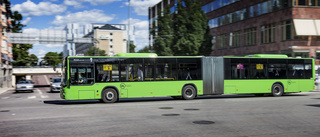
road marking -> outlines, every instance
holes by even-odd
[[[38,89],[35,90],[41,95],[44,94]]]
[[[36,96],[29,96],[28,99],[32,99],[36,98]]]
[[[11,97],[3,97],[0,99],[9,99]]]
[[[41,95],[41,98],[48,98],[50,97],[46,96]]]
[[[46,81],[49,86],[50,82],[49,83],[47,75],[44,75]]]

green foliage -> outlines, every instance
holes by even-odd
[[[36,65],[38,60],[38,59],[34,54],[30,55],[29,54],[28,50],[32,48],[32,45],[28,44],[13,44],[13,57],[15,61],[13,62],[13,66],[25,66]]]
[[[201,8],[200,0],[184,0],[185,4],[185,8],[180,1],[177,4],[177,11],[171,18],[169,9],[164,10],[162,13],[163,16],[159,16],[157,31],[158,35],[155,39],[155,52],[159,55],[178,55],[182,56],[209,55],[211,51],[211,43],[212,37],[210,34],[210,30],[208,24],[208,20],[206,15]],[[155,34],[155,28],[150,32]],[[171,35],[173,37],[167,37]]]
[[[99,48],[95,47],[91,46],[93,47],[89,47],[89,49],[85,54],[85,55],[90,56],[107,56],[106,52],[104,51],[106,50],[100,50]]]
[[[135,50],[136,46],[134,44],[130,43],[129,47],[130,45],[129,49],[129,53],[135,53]]]
[[[17,32],[21,32],[22,28],[26,26],[26,25],[21,24],[20,22],[23,18],[21,14],[17,11],[15,11],[12,16],[12,32],[17,33]]]
[[[149,53],[149,48],[150,47],[146,46],[144,48],[139,50],[137,53]]]
[[[155,44],[154,48],[156,53],[161,56],[172,56],[173,54],[172,49],[171,51],[171,46],[173,38],[173,32],[172,25],[173,23],[170,17],[170,13],[169,4],[164,10],[159,14],[163,16],[159,16],[158,22],[158,35],[159,36],[155,37]]]
[[[49,52],[45,54],[44,59],[48,64],[52,66],[56,66],[63,61],[59,58],[59,54],[55,52]]]
[[[33,46],[29,44],[13,44],[13,49],[12,47],[13,53],[13,57],[15,61],[14,63],[13,61],[13,66],[28,66],[32,65],[33,66],[37,65],[38,59],[34,54],[30,55],[29,54],[29,49],[32,49]],[[23,18],[22,15],[17,11],[15,11],[12,16],[12,32],[17,33],[21,32],[22,28],[26,26],[20,23]]]

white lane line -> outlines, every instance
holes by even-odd
[[[49,98],[49,97],[45,95],[46,96],[42,95],[41,94],[41,98]]]
[[[49,86],[50,83],[48,79],[47,75],[44,75],[46,81]]]
[[[38,89],[35,90],[41,95],[44,94]]]
[[[29,96],[28,99],[35,99],[37,97],[35,96]]]
[[[11,97],[3,97],[0,99],[9,99]]]

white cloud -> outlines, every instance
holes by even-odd
[[[38,34],[39,33],[39,29],[33,28],[26,28],[28,29],[23,29],[22,31],[23,33],[27,33]]]
[[[13,5],[11,9],[14,11],[18,11],[24,16],[37,16],[48,15],[52,15],[59,14],[63,12],[67,9],[67,7],[63,5],[60,5],[54,4],[50,2],[41,2],[38,4],[36,4],[30,0],[27,0],[27,1],[21,4],[19,4]]]
[[[148,21],[144,20],[134,19],[130,18],[130,24],[134,26],[135,32],[134,31],[135,39],[135,44],[137,47],[136,46],[136,51],[141,49],[149,45],[149,30]],[[125,21],[121,21],[120,24],[128,24],[128,20],[123,20]]]
[[[73,6],[75,8],[81,8],[85,7],[83,6],[81,1],[75,0],[65,0],[64,3],[64,5],[71,6]]]
[[[81,0],[87,2],[88,2],[92,5],[106,4],[116,1],[122,1],[120,0]]]
[[[28,23],[29,21],[30,23],[31,17],[27,17],[26,19],[21,22],[22,24],[27,25]]]
[[[47,44],[43,46],[46,46],[44,47],[51,48],[61,48],[65,45],[59,44]]]
[[[130,2],[130,6],[133,7],[134,11],[137,15],[147,16],[148,14],[148,8],[152,6],[153,6],[161,1],[162,0],[131,0]],[[127,5],[129,5],[129,3],[127,2],[124,3]]]
[[[122,1],[120,0],[64,0],[64,5],[70,6],[74,6],[76,8],[81,8],[86,7],[81,4],[85,2],[91,3],[90,4],[95,6],[98,5],[103,5],[111,3],[117,1]]]
[[[73,23],[86,24],[94,22],[105,23],[109,22],[109,21],[113,20],[114,17],[112,16],[108,16],[105,14],[104,14],[102,10],[93,9],[93,10],[88,11],[86,10],[82,12],[71,13],[63,16],[59,15],[55,16],[55,20],[52,22],[51,23],[58,26],[65,25],[69,23]]]

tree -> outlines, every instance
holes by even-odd
[[[187,38],[188,32],[187,27],[187,23],[189,22],[188,18],[188,14],[185,8],[180,1],[177,4],[177,13],[173,15],[173,20],[174,38],[174,42],[172,45],[172,50],[174,55],[189,55],[185,51],[186,48],[191,48],[187,45],[190,43],[191,43]]]
[[[160,14],[158,21],[159,22],[158,25],[157,30],[158,34],[155,38],[155,42],[154,47],[155,53],[156,53],[161,56],[172,56],[173,54],[171,48],[173,37],[173,31],[172,26],[173,28],[173,23],[170,16],[170,13],[169,4]]]
[[[45,62],[47,62],[49,65],[56,66],[63,61],[60,59],[59,60],[59,56],[58,53],[54,52],[49,52],[45,54],[44,58]]]
[[[31,49],[32,49],[33,46],[29,44],[13,44],[13,48],[12,49],[13,53],[13,57],[15,61],[14,63],[13,61],[13,66],[25,66],[36,65],[38,60],[38,59],[34,54],[30,55],[29,54],[28,50]],[[21,14],[17,11],[15,11],[12,16],[12,32],[17,33],[21,32],[22,28],[26,26],[20,23],[23,18]]]
[[[21,24],[20,22],[23,18],[21,14],[17,11],[14,11],[13,15],[12,16],[12,32],[16,33],[21,32],[22,28],[26,26],[26,25]]]
[[[129,49],[129,53],[135,53],[135,50],[136,46],[134,44],[130,43],[129,47],[130,45]]]
[[[106,52],[104,51],[106,50],[100,50],[99,48],[91,46],[90,48],[89,46],[89,50],[85,53],[85,55],[90,56],[107,56]]]
[[[32,54],[30,56],[30,62],[31,64],[29,65],[33,66],[37,66],[38,62],[38,57],[36,55]]]
[[[146,46],[144,48],[139,50],[137,53],[149,53],[149,48],[150,47]]]

